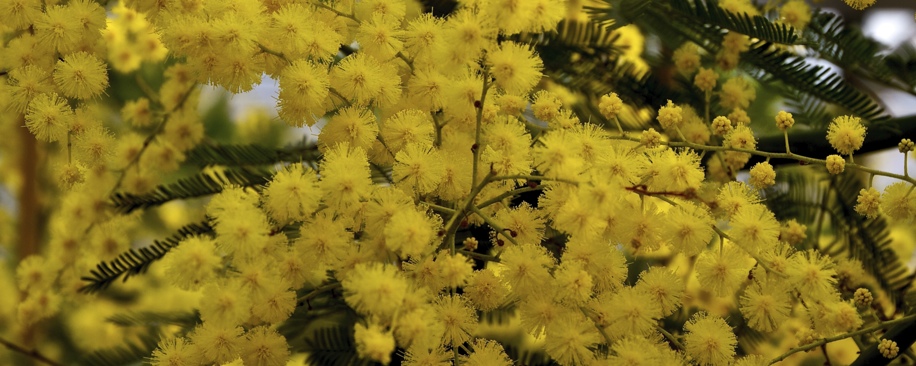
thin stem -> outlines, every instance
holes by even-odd
[[[793,153],[776,153],[724,146],[715,146],[699,144],[685,141],[662,141],[659,143],[673,147],[688,147],[697,150],[720,151],[730,151],[746,153],[748,154],[776,159],[783,159],[794,160],[810,164],[826,165],[826,160],[807,157]],[[904,181],[912,184],[916,184],[916,179],[903,175],[886,172],[856,164],[850,158],[850,162],[844,166],[848,169],[854,169],[876,175],[889,177]],[[639,139],[628,137],[615,137],[611,136],[610,139],[620,139],[639,142]]]
[[[145,80],[139,73],[135,73],[135,80],[140,90],[147,96],[149,100],[157,104],[161,104],[159,98],[158,93],[152,90],[152,89]]]
[[[788,138],[788,134],[787,130],[783,130],[783,132],[785,144],[786,153],[791,155],[790,148],[790,146]]]
[[[520,188],[510,191],[505,192],[482,203],[477,205],[478,208],[482,209],[496,203],[502,202],[502,200],[519,195],[523,193],[529,192],[538,191],[543,189],[543,185],[539,185],[535,187],[526,187]]]
[[[309,3],[314,6],[328,10],[336,14],[336,15],[344,17],[350,19],[359,23],[359,20],[353,15],[344,13],[333,8],[318,1],[313,1]]]
[[[662,334],[676,347],[681,350],[684,350],[685,348],[677,339],[676,337],[662,327],[658,323],[654,324],[657,330]]]
[[[257,43],[258,46],[261,51],[261,52],[269,54],[279,58],[285,61],[290,64],[292,64],[292,61],[290,60],[281,52],[273,50],[260,43]]]
[[[904,163],[904,176],[909,177],[908,170],[908,159],[907,161],[908,155],[908,151],[905,151],[904,154],[903,165]]]
[[[625,133],[619,120],[616,115],[615,117],[614,115],[613,119],[620,134],[620,136],[625,136]]]
[[[476,112],[475,143],[472,147],[473,158],[472,175],[472,184],[477,184],[479,160],[480,161],[481,141],[483,110],[486,99],[486,95],[490,85],[488,81],[489,75],[485,73],[483,76],[483,83],[480,100],[476,104],[475,102]]]
[[[162,116],[162,120],[151,134],[147,136],[138,152],[127,164],[111,190],[111,193],[115,192],[121,185],[129,169],[137,164],[141,157],[152,142],[153,139],[163,131],[170,115],[182,108],[193,92],[196,85],[188,89],[188,91],[182,95],[182,97],[172,110]]]
[[[884,322],[865,328],[855,331],[846,333],[831,337],[823,338],[809,344],[794,348],[779,356],[770,361],[770,365],[774,364],[785,359],[792,354],[805,351],[819,347],[822,345],[847,338],[870,333],[880,329],[887,328],[891,326],[916,320],[916,314],[913,314],[900,318]]]
[[[603,327],[599,325],[597,319],[584,307],[580,307],[580,311],[590,320],[591,320],[599,332],[602,336],[609,347],[613,344],[612,339]]]
[[[483,219],[487,225],[489,225],[495,232],[509,240],[512,244],[517,246],[518,244],[512,235],[507,235],[505,232],[506,230],[493,221],[489,216],[484,213],[478,208],[476,206],[472,206],[472,211]]]
[[[580,182],[572,180],[560,178],[550,178],[545,176],[535,175],[508,175],[506,176],[495,176],[490,179],[491,181],[512,180],[517,180],[540,181],[550,181],[561,182],[575,185],[579,185]]]
[[[500,262],[500,259],[494,256],[484,254],[466,250],[457,250],[457,253],[459,253],[475,259],[490,262]]]
[[[28,357],[52,366],[65,366],[58,362],[52,360],[43,355],[34,349],[28,350],[23,347],[2,338],[0,338],[0,344],[1,344],[12,351],[16,352]]]
[[[428,202],[424,202],[422,203],[428,206],[434,210],[445,214],[453,215],[457,212],[454,209],[443,206]]]
[[[758,265],[762,267],[769,273],[773,273],[781,277],[786,277],[786,275],[780,272],[774,270],[768,266],[766,264],[762,259],[753,252],[741,245],[739,245],[733,240],[724,232],[719,228],[715,225],[712,225],[713,230],[722,238],[731,240],[734,243],[740,248],[757,261]]]
[[[307,294],[299,298],[298,301],[299,303],[306,302],[316,297],[322,293],[330,291],[338,288],[342,285],[338,282],[334,282],[320,286],[316,288]]]

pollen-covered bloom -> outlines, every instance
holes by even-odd
[[[750,171],[750,175],[749,184],[759,189],[765,188],[774,185],[776,176],[775,170],[769,162],[762,162],[754,165]]]
[[[877,0],[844,0],[845,3],[854,9],[858,10],[862,10],[875,4]]]
[[[839,155],[833,154],[826,157],[826,168],[829,173],[834,174],[839,174],[843,172],[845,168],[845,160]]]
[[[601,341],[600,335],[592,322],[579,313],[569,312],[552,322],[547,326],[544,344],[546,353],[561,365],[589,365],[595,358],[591,348]]]
[[[736,77],[728,80],[722,85],[722,88],[719,94],[720,99],[720,103],[723,107],[731,109],[738,108],[746,109],[756,97],[756,89],[750,83],[748,80],[741,77]]]
[[[683,295],[684,297],[685,287],[681,277],[663,267],[653,266],[648,270],[641,273],[638,281],[635,287],[644,291],[649,294],[653,301],[659,304],[662,317],[667,316],[671,314],[681,306]]]
[[[682,115],[682,108],[676,105],[670,100],[668,100],[667,105],[660,107],[657,118],[662,127],[667,130],[680,125],[685,121]]]
[[[881,196],[879,205],[882,212],[893,220],[908,221],[916,217],[916,194],[912,193],[914,186],[906,182],[896,182],[887,187]]]
[[[730,228],[727,233],[735,243],[750,251],[757,251],[765,249],[776,244],[779,238],[780,230],[780,226],[773,213],[762,204],[750,205],[739,210],[735,215],[731,217]]]
[[[866,129],[862,124],[860,118],[852,116],[839,116],[834,119],[828,128],[827,135],[828,142],[842,155],[850,155],[856,150],[862,147],[866,133]]]
[[[515,42],[508,41],[502,43],[501,47],[490,52],[487,57],[487,64],[490,68],[490,72],[495,78],[498,85],[509,94],[524,94],[534,87],[541,78],[542,61],[529,47]]]
[[[407,279],[400,273],[396,267],[379,263],[364,263],[356,266],[341,282],[344,292],[344,298],[349,305],[359,312],[389,318],[393,316],[404,300],[408,287]]]
[[[187,238],[167,253],[164,259],[167,266],[166,277],[174,284],[180,288],[188,290],[197,289],[216,275],[216,270],[222,265],[221,258],[216,252],[216,245],[212,239],[200,236]]]
[[[685,324],[684,346],[686,353],[701,365],[716,366],[731,364],[736,354],[735,349],[737,339],[732,329],[722,318],[704,313],[698,313]]]
[[[70,122],[73,118],[74,114],[64,98],[60,98],[55,92],[48,94],[42,94],[34,98],[28,105],[28,109],[25,116],[26,126],[33,135],[39,140],[50,142],[61,140],[66,136],[68,131]]]
[[[856,212],[869,218],[874,218],[879,214],[880,200],[880,193],[873,187],[861,189],[857,198],[857,203],[855,207]]]
[[[289,348],[287,341],[283,335],[274,330],[264,326],[259,326],[248,331],[245,338],[241,345],[242,350],[241,355],[245,366],[281,366],[286,365],[290,355]]]
[[[725,244],[721,251],[705,251],[700,254],[696,263],[696,269],[699,282],[703,288],[718,296],[725,296],[730,295],[737,291],[746,280],[754,262],[744,251],[732,244]]]
[[[197,356],[193,353],[192,349],[188,343],[187,339],[178,337],[162,339],[152,354],[152,358],[150,361],[152,366],[188,366],[197,364]]]
[[[437,230],[441,222],[428,214],[415,208],[398,211],[393,214],[383,232],[386,246],[391,250],[396,252],[404,256],[414,256],[419,257],[425,254],[428,254],[434,250],[433,242],[437,237]]]
[[[108,83],[107,72],[104,63],[96,57],[86,52],[78,52],[65,56],[62,60],[58,62],[53,75],[54,80],[63,94],[68,97],[80,99],[87,99],[96,96],[103,92]]]
[[[701,91],[708,92],[712,91],[715,87],[719,76],[714,70],[701,67],[698,72],[694,79],[694,83]]]
[[[648,187],[655,190],[679,192],[698,189],[704,178],[704,174],[700,164],[700,158],[698,154],[692,150],[688,149],[684,149],[677,151],[668,149],[651,158],[652,164],[651,168],[655,173]]]
[[[819,252],[814,250],[795,253],[790,259],[790,263],[785,272],[791,285],[800,293],[802,299],[813,302],[831,300],[836,292],[836,276],[835,263],[831,260],[829,256],[823,255]]]
[[[431,192],[437,188],[445,171],[441,155],[438,150],[432,147],[414,143],[408,145],[396,154],[396,159],[397,163],[393,166],[393,177],[399,186],[410,191],[415,191],[420,194],[426,194]]]
[[[282,223],[289,221],[302,221],[308,217],[318,208],[322,195],[315,172],[305,168],[300,164],[293,164],[284,169],[280,170],[268,184],[265,188],[263,197],[265,205],[272,218]]]
[[[443,344],[455,347],[469,340],[478,323],[477,315],[473,309],[469,305],[464,297],[460,295],[449,295],[447,296],[441,296],[436,300],[435,305],[437,318],[445,327],[445,331],[442,340]]]
[[[329,92],[329,79],[327,71],[322,67],[310,61],[298,60],[284,68],[279,78],[280,91],[277,99],[280,117],[289,124],[294,126],[311,125],[325,112],[324,104]]]
[[[670,209],[662,227],[663,237],[668,239],[674,251],[683,253],[688,256],[698,255],[709,243],[714,233],[713,228],[714,222],[708,209],[692,202],[683,201],[677,206]]]
[[[508,356],[500,343],[495,341],[481,338],[477,338],[471,343],[473,352],[468,355],[459,355],[460,365],[473,366],[509,366],[513,364],[512,360]]]
[[[357,351],[360,357],[376,361],[386,365],[391,362],[391,355],[395,349],[395,339],[390,331],[384,331],[380,325],[374,324],[365,325],[356,323],[355,328],[354,337]]]
[[[764,278],[759,278],[746,288],[740,299],[740,309],[750,327],[762,332],[771,332],[779,328],[791,316],[792,303],[787,289],[780,283]]]
[[[193,345],[193,349],[194,353],[198,354],[200,361],[207,364],[212,363],[222,364],[230,362],[239,357],[243,340],[243,328],[233,325],[226,325],[209,323],[205,323],[200,325],[191,332],[190,338]]]
[[[612,119],[616,118],[617,116],[623,108],[623,102],[616,93],[611,93],[601,96],[599,103],[599,109],[602,114],[605,118]]]

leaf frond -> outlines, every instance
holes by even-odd
[[[94,270],[90,270],[91,276],[82,276],[81,280],[89,282],[79,290],[83,293],[94,293],[105,289],[122,276],[124,281],[132,276],[144,273],[152,263],[164,257],[166,253],[181,242],[186,237],[211,233],[213,229],[206,221],[187,225],[181,228],[173,235],[161,240],[157,240],[151,245],[138,249],[132,249],[119,255],[116,259],[99,263]]]
[[[173,200],[199,197],[220,192],[226,185],[234,185],[248,187],[266,184],[269,180],[273,173],[265,169],[253,167],[235,167],[218,170],[214,169],[204,170],[190,177],[180,179],[176,182],[156,187],[152,192],[141,195],[119,192],[113,194],[110,199],[118,211],[125,214],[140,209],[157,206]]]

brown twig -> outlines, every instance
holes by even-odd
[[[58,362],[52,360],[43,355],[34,349],[28,350],[23,347],[2,338],[0,338],[0,344],[13,351],[19,353],[28,357],[52,366],[65,366]]]

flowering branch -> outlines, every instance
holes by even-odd
[[[0,338],[0,344],[13,351],[24,355],[28,357],[52,366],[64,366],[63,364],[59,363],[48,358],[40,353],[36,349],[28,350],[23,347],[2,338]]]
[[[904,317],[876,324],[872,326],[855,331],[842,334],[836,336],[823,338],[808,344],[794,348],[779,356],[770,361],[771,365],[783,360],[795,353],[809,350],[836,341],[859,335],[866,334],[895,325],[916,320],[916,314],[912,314]]]

